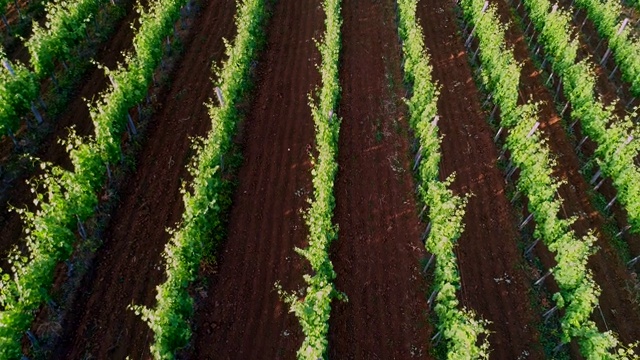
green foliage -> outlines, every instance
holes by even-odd
[[[553,296],[557,307],[566,309],[561,321],[561,339],[564,344],[576,338],[584,356],[589,359],[618,359],[615,350],[620,343],[611,331],[600,333],[591,318],[600,290],[593,280],[593,275],[587,267],[587,259],[595,250],[593,246],[596,239],[591,233],[579,239],[570,227],[575,219],[561,219],[558,215],[562,205],[561,199],[556,199],[556,191],[561,184],[552,175],[555,164],[546,143],[537,132],[532,130],[536,124],[537,105],[533,104],[517,106],[512,99],[496,94],[517,93],[519,82],[513,71],[519,67],[511,50],[506,49],[503,25],[482,25],[486,22],[499,23],[494,9],[490,7],[481,15],[484,0],[463,0],[461,4],[465,17],[476,26],[476,35],[479,40],[483,83],[493,94],[494,101],[501,110],[501,123],[508,131],[506,146],[510,151],[513,164],[521,170],[517,183],[517,189],[528,197],[528,207],[536,222],[534,236],[541,239],[554,254],[557,265],[551,269],[560,291]],[[570,68],[571,64],[565,57],[575,57],[575,41],[553,46],[555,52],[550,58],[554,60],[561,59],[554,66]],[[544,41],[553,41],[568,38],[561,34],[568,26],[556,20],[546,31],[540,29],[540,38]],[[529,5],[535,4],[539,7],[530,10],[531,16],[545,17],[550,6],[542,0],[529,0]],[[557,19],[567,19],[566,15],[555,12],[550,15]]]
[[[619,0],[576,0],[575,4],[580,8],[585,10],[589,19],[593,22],[600,36],[608,41],[610,47],[615,60],[619,67],[624,81],[630,84],[630,89],[633,96],[640,96],[640,43],[631,33],[632,26],[629,24],[622,32],[618,32],[623,21],[622,16],[622,6]]]
[[[329,322],[332,298],[347,301],[346,296],[337,291],[333,282],[336,276],[328,251],[331,243],[337,239],[337,228],[332,223],[333,212],[335,205],[335,199],[333,194],[334,182],[338,166],[336,161],[340,120],[334,113],[340,94],[338,71],[339,57],[341,42],[340,38],[342,21],[341,16],[341,0],[323,0],[323,6],[326,17],[324,38],[322,42],[316,44],[320,52],[322,61],[319,68],[322,84],[317,102],[310,96],[309,101],[315,126],[318,157],[312,161],[314,165],[312,182],[314,187],[314,196],[305,218],[309,231],[309,246],[303,250],[296,247],[296,251],[310,262],[314,275],[303,275],[307,286],[305,296],[299,300],[295,294],[286,294],[279,288],[279,292],[290,307],[290,312],[294,313],[300,322],[305,338],[297,353],[297,358],[315,360],[327,357]]]
[[[236,17],[237,35],[233,45],[227,47],[228,60],[217,75],[218,80],[225,102],[219,106],[208,104],[212,127],[207,138],[196,143],[195,147],[196,153],[194,162],[188,168],[193,177],[190,193],[183,184],[183,199],[185,207],[181,222],[177,229],[170,231],[172,237],[164,250],[166,281],[157,287],[156,305],[152,310],[141,306],[131,306],[142,317],[154,333],[154,341],[150,349],[155,359],[173,359],[177,350],[185,346],[191,337],[190,321],[193,315],[193,301],[188,292],[188,287],[196,278],[199,264],[204,257],[210,256],[214,245],[220,238],[218,234],[222,232],[221,214],[229,207],[230,203],[222,173],[221,158],[231,150],[232,140],[239,117],[237,105],[247,94],[250,84],[251,63],[255,61],[264,36],[262,30],[266,17],[265,3],[261,0],[245,0],[238,3],[238,13]]]
[[[613,180],[613,184],[617,191],[618,200],[626,211],[631,228],[631,232],[640,233],[640,172],[633,159],[638,157],[640,146],[638,139],[638,132],[631,119],[637,115],[635,111],[624,118],[620,118],[613,113],[613,106],[606,106],[595,97],[596,76],[593,67],[587,60],[576,62],[575,50],[570,57],[563,49],[577,47],[575,35],[570,32],[570,15],[562,10],[550,12],[551,7],[548,0],[525,0],[524,2],[534,26],[540,33],[539,40],[554,71],[562,78],[564,94],[571,104],[571,117],[580,120],[584,133],[597,144],[595,155],[603,174]],[[614,26],[617,33],[618,25],[612,25],[614,17],[611,13],[598,15],[601,20],[596,21],[602,28]],[[612,11],[618,8],[608,2],[601,11]],[[640,55],[632,55],[633,62],[640,62]],[[627,39],[626,31],[619,35],[620,39]],[[637,74],[634,79],[640,81]]]
[[[64,0],[57,0],[46,5],[47,13],[45,27],[41,27],[38,22],[34,21],[32,35],[25,43],[31,57],[31,64],[37,77],[41,79],[54,72],[54,60],[65,61],[70,60],[70,49],[86,37],[88,25],[92,17],[96,15],[101,6],[106,4],[108,0],[78,0],[74,1]]]
[[[32,35],[25,43],[30,55],[30,61],[33,72],[17,61],[13,65],[15,76],[11,75],[6,69],[0,70],[0,135],[5,135],[13,133],[19,128],[21,116],[29,110],[32,103],[38,96],[40,89],[40,81],[54,71],[55,61],[71,61],[71,49],[86,38],[88,25],[91,18],[97,14],[100,8],[106,4],[108,0],[83,0],[73,1],[61,0],[46,4],[46,21],[44,27],[34,21]],[[4,52],[0,51],[0,59],[7,60]],[[0,3],[0,9],[5,8]]]
[[[143,100],[155,69],[160,61],[163,52],[152,50],[162,48],[162,42],[172,31],[172,26],[178,18],[184,0],[159,0],[149,5],[150,9],[141,16],[141,25],[133,40],[136,53],[127,57],[127,67],[110,72],[116,85],[104,92],[98,104],[92,107],[91,115],[95,125],[96,133],[95,138],[81,139],[72,134],[66,144],[74,169],[70,171],[51,166],[39,182],[44,191],[38,191],[34,202],[40,208],[34,213],[21,210],[25,222],[28,256],[17,252],[11,257],[13,278],[5,274],[0,281],[0,304],[4,309],[0,314],[0,359],[10,359],[21,358],[21,335],[27,330],[39,305],[48,298],[48,291],[52,284],[54,270],[57,263],[70,257],[76,237],[75,232],[78,222],[83,222],[92,214],[98,202],[97,195],[105,180],[105,166],[121,157],[120,140],[125,128],[128,109]]]
[[[0,61],[6,61],[15,73],[11,75],[10,71],[3,66],[0,69],[0,135],[12,134],[20,127],[20,116],[29,110],[32,101],[38,97],[39,86],[35,77],[26,67],[19,62],[14,64],[10,64],[2,49],[0,49]]]
[[[420,144],[419,155],[421,159],[418,169],[419,193],[424,204],[428,206],[431,229],[426,242],[426,249],[435,256],[434,291],[437,291],[435,310],[438,317],[437,330],[446,339],[447,359],[471,359],[488,358],[489,350],[487,320],[476,320],[476,314],[465,308],[460,309],[456,293],[460,286],[460,279],[454,247],[464,228],[463,219],[467,198],[456,196],[448,188],[453,179],[443,182],[438,181],[438,169],[441,156],[440,147],[441,140],[438,136],[436,118],[439,89],[432,79],[432,70],[423,40],[423,32],[416,19],[417,0],[400,0],[398,4],[399,20],[399,31],[403,44],[405,79],[413,87],[413,94],[407,101],[410,113],[410,124]]]

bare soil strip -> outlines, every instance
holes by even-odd
[[[443,135],[441,176],[447,176],[455,171],[457,175],[452,187],[457,194],[473,193],[466,210],[464,233],[459,241],[458,256],[462,280],[462,294],[463,303],[491,322],[489,329],[493,332],[489,338],[492,350],[491,357],[497,359],[542,358],[542,349],[535,324],[540,319],[530,306],[530,274],[524,274],[522,252],[518,249],[519,235],[516,226],[512,208],[506,195],[504,177],[497,165],[498,152],[493,142],[493,134],[480,105],[478,91],[472,79],[472,72],[463,43],[464,39],[457,35],[458,30],[453,1],[437,0],[433,2],[421,2],[418,12],[425,34],[425,42],[434,67],[434,78],[443,86],[437,109],[442,119],[438,124]]]
[[[294,251],[294,247],[305,247],[308,232],[301,213],[308,207],[307,200],[312,194],[310,154],[314,139],[314,127],[307,97],[308,93],[320,84],[320,74],[315,66],[321,59],[312,39],[320,37],[324,31],[323,14],[320,1],[279,0],[275,4],[267,32],[267,47],[258,65],[258,85],[243,126],[242,143],[244,160],[239,172],[238,184],[230,213],[227,238],[220,253],[217,266],[204,274],[210,284],[196,314],[196,332],[193,359],[293,359],[302,341],[302,333],[297,320],[275,291],[275,283],[280,282],[285,290],[298,290],[304,285],[302,275],[307,272],[305,260]]]
[[[120,200],[104,236],[104,244],[96,255],[95,266],[84,279],[81,293],[74,305],[71,318],[64,326],[63,340],[52,358],[79,359],[88,357],[122,359],[129,355],[136,359],[147,357],[152,334],[146,324],[126,307],[131,303],[153,306],[156,293],[155,287],[163,280],[161,253],[169,237],[165,229],[174,226],[180,218],[183,208],[180,186],[182,179],[189,181],[185,166],[191,157],[190,138],[194,136],[204,136],[210,127],[210,119],[203,103],[214,94],[210,78],[211,60],[220,61],[224,55],[223,37],[232,38],[235,27],[233,21],[235,2],[231,0],[206,1],[184,44],[185,52],[179,66],[171,76],[173,82],[170,90],[163,94],[162,107],[151,119],[144,146],[137,159],[137,169],[120,195]]]
[[[426,257],[426,252],[420,239],[425,226],[418,219],[414,180],[410,170],[408,132],[406,109],[401,100],[404,93],[400,68],[401,54],[395,21],[396,15],[393,1],[376,1],[356,0],[343,2],[343,50],[340,73],[343,94],[339,110],[342,121],[339,142],[338,161],[339,167],[335,187],[336,200],[335,221],[339,227],[338,240],[332,245],[331,256],[337,274],[336,287],[348,296],[349,302],[334,302],[330,322],[330,357],[337,359],[392,359],[429,358],[429,338],[433,330],[428,323],[427,284],[421,273],[420,260]]]
[[[533,63],[520,27],[515,23],[506,1],[495,1],[503,22],[511,21],[506,33],[507,43],[514,45],[514,53],[517,60],[523,64],[521,80],[521,102],[530,97],[540,102],[539,114],[540,128],[546,135],[551,152],[557,156],[558,166],[554,175],[561,179],[566,179],[568,183],[561,186],[558,192],[560,197],[564,200],[564,216],[579,216],[573,227],[578,235],[582,236],[590,229],[594,230],[598,240],[595,245],[600,249],[589,259],[589,266],[594,272],[594,279],[603,290],[599,300],[603,316],[595,309],[593,317],[601,330],[611,329],[618,333],[622,342],[629,343],[640,338],[640,314],[629,288],[631,281],[629,274],[612,245],[611,240],[603,230],[605,220],[591,203],[588,194],[589,185],[580,173],[580,164],[573,145],[567,136],[553,103],[553,96],[544,85],[545,81]],[[545,247],[536,247],[537,254],[542,258],[544,266],[548,268],[555,264]]]

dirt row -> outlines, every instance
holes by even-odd
[[[544,85],[545,80],[533,63],[520,27],[516,23],[507,1],[493,1],[498,8],[502,23],[510,22],[506,32],[507,44],[514,47],[514,53],[517,61],[523,64],[520,89],[521,93],[520,103],[531,99],[540,103],[538,118],[541,124],[540,128],[546,138],[551,151],[556,157],[558,166],[554,173],[557,178],[567,180],[567,184],[561,186],[558,193],[563,200],[563,217],[578,216],[573,228],[580,237],[592,229],[599,240],[595,243],[599,249],[589,260],[589,268],[593,270],[596,283],[603,289],[599,301],[603,317],[597,309],[593,317],[602,330],[611,329],[620,334],[620,339],[628,343],[640,338],[640,316],[636,304],[633,299],[634,295],[629,292],[628,285],[631,279],[624,265],[612,245],[612,241],[605,230],[605,219],[594,207],[588,196],[589,186],[580,172],[580,161],[556,111],[553,100],[553,95]],[[553,266],[554,262],[550,253],[542,246],[537,246],[535,252],[542,260],[546,268]]]
[[[185,166],[191,160],[190,137],[205,136],[211,124],[204,102],[214,94],[210,78],[212,60],[219,61],[224,57],[223,37],[230,39],[234,36],[234,24],[235,2],[231,0],[216,0],[203,2],[201,11],[183,41],[185,51],[181,61],[170,77],[172,81],[170,90],[161,95],[159,102],[162,106],[150,120],[143,146],[136,159],[136,170],[119,195],[119,201],[103,237],[104,244],[97,252],[93,267],[85,278],[68,319],[63,326],[62,342],[55,351],[53,358],[77,359],[84,358],[124,358],[129,355],[136,359],[149,357],[148,348],[153,335],[146,324],[126,307],[131,303],[153,306],[156,293],[155,288],[164,278],[161,254],[169,236],[165,229],[175,225],[184,210],[180,190],[181,180],[189,181]]]
[[[314,143],[314,127],[306,95],[320,85],[320,77],[316,66],[321,60],[312,39],[320,39],[324,31],[321,1],[280,0],[275,2],[267,30],[267,42],[257,66],[257,85],[252,94],[253,99],[246,115],[239,140],[242,148],[243,162],[239,170],[238,183],[229,217],[228,232],[215,266],[202,273],[209,286],[204,289],[196,313],[193,359],[293,359],[304,338],[297,320],[275,291],[276,281],[287,291],[298,291],[304,287],[302,275],[310,271],[306,261],[294,251],[294,247],[306,247],[308,231],[302,215],[308,206],[307,199],[312,196],[310,152]]]
[[[443,154],[440,172],[443,179],[455,171],[457,180],[451,185],[455,193],[462,194],[473,193],[468,203],[464,220],[465,227],[457,251],[462,281],[461,295],[463,304],[477,311],[483,318],[492,322],[488,328],[493,332],[489,338],[492,350],[491,357],[497,359],[542,358],[542,347],[536,327],[540,315],[532,310],[529,299],[531,275],[524,272],[522,264],[523,258],[518,247],[519,237],[513,211],[506,194],[504,175],[497,166],[498,150],[493,142],[493,133],[480,106],[480,97],[472,77],[472,72],[456,17],[456,3],[444,0],[432,2],[421,1],[418,7],[418,14],[425,33],[425,43],[430,54],[434,77],[442,87],[437,109],[442,119],[438,124],[440,131],[444,136],[441,147]]]
[[[401,51],[398,40],[393,1],[377,1],[355,0],[343,2],[342,53],[340,72],[342,95],[339,107],[339,115],[342,119],[338,149],[338,172],[335,185],[336,206],[333,219],[339,228],[339,239],[332,247],[330,256],[337,272],[336,286],[348,296],[348,302],[334,302],[330,322],[330,357],[337,359],[394,359],[429,358],[429,339],[433,331],[427,320],[427,299],[428,284],[421,275],[420,260],[427,256],[420,239],[426,225],[419,222],[414,192],[415,187],[410,170],[407,122],[407,110],[401,101],[404,91],[400,69]]]

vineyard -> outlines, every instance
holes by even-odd
[[[135,0],[1,0],[0,11],[0,359],[634,359],[640,359],[640,1],[634,0]]]

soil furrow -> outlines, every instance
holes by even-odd
[[[224,55],[223,37],[232,38],[235,27],[232,21],[236,3],[231,0],[213,0],[204,4],[184,42],[186,51],[171,77],[173,81],[171,89],[163,94],[162,107],[150,121],[143,147],[137,159],[137,169],[123,189],[118,205],[105,232],[103,247],[97,252],[93,267],[83,281],[82,292],[74,304],[62,341],[53,358],[79,359],[88,357],[121,359],[128,355],[136,359],[148,357],[149,344],[153,336],[146,324],[127,307],[131,303],[152,306],[156,293],[155,288],[164,278],[161,254],[169,236],[165,229],[174,226],[180,218],[183,208],[180,186],[182,180],[190,178],[185,168],[191,155],[189,139],[194,136],[204,136],[210,127],[210,119],[204,102],[213,95],[213,86],[209,78],[211,60],[220,61]]]
[[[557,157],[557,167],[554,175],[560,179],[566,179],[568,183],[561,186],[558,193],[563,202],[564,216],[579,216],[573,227],[579,236],[586,234],[589,229],[593,230],[598,239],[596,243],[599,251],[590,257],[589,266],[594,272],[594,280],[602,289],[602,294],[598,300],[607,324],[604,323],[599,311],[595,308],[593,317],[602,330],[611,329],[619,333],[621,341],[628,343],[640,338],[640,315],[633,301],[633,295],[628,289],[631,279],[625,267],[612,245],[612,241],[605,231],[605,220],[591,203],[588,196],[589,186],[580,172],[580,162],[572,144],[569,140],[554,106],[553,96],[544,85],[544,81],[531,59],[521,28],[515,23],[508,6],[505,1],[495,1],[503,22],[511,21],[506,32],[507,43],[513,45],[516,60],[523,64],[520,89],[522,93],[521,100],[531,98],[540,103],[538,114],[541,129],[547,138],[551,153]],[[546,268],[555,265],[545,247],[537,247],[536,251],[541,257]]]
[[[456,171],[456,179],[452,186],[455,193],[462,194],[471,193],[464,220],[465,229],[459,241],[458,252],[459,265],[462,278],[462,303],[477,312],[482,317],[492,322],[488,327],[493,332],[489,337],[492,351],[490,356],[497,359],[542,358],[542,348],[536,326],[538,315],[531,308],[529,296],[529,280],[523,269],[523,258],[518,246],[520,239],[516,226],[512,208],[506,195],[504,175],[497,166],[498,153],[493,141],[493,134],[480,105],[478,91],[472,78],[472,72],[457,24],[455,3],[443,0],[419,4],[418,12],[425,34],[425,41],[434,69],[434,77],[442,87],[438,107],[440,132],[444,135],[442,146],[443,155],[440,174],[443,178]]]
[[[320,84],[320,75],[315,65],[321,60],[312,38],[319,38],[324,30],[321,1],[305,2],[294,0],[280,0],[275,3],[272,16],[267,27],[267,47],[257,66],[257,84],[244,124],[240,140],[244,159],[238,174],[238,182],[229,216],[228,234],[221,248],[216,267],[203,274],[209,283],[207,295],[198,306],[196,317],[196,334],[192,359],[268,359],[293,358],[302,341],[302,333],[297,320],[275,291],[275,283],[279,281],[285,290],[297,290],[303,286],[302,275],[307,267],[305,260],[294,251],[294,247],[305,247],[308,232],[301,213],[308,205],[306,200],[312,193],[310,156],[307,151],[314,140],[314,126],[306,95]]]
[[[335,187],[336,200],[335,221],[339,227],[338,240],[332,245],[331,256],[337,274],[336,287],[348,296],[348,302],[334,302],[330,322],[330,357],[342,359],[394,359],[429,358],[429,337],[433,331],[427,320],[427,284],[420,271],[420,260],[427,256],[420,238],[425,225],[419,222],[414,193],[415,187],[410,169],[406,109],[401,100],[404,93],[400,68],[401,54],[397,33],[395,8],[393,1],[376,1],[356,0],[343,2],[343,52],[340,73],[343,92],[338,113],[342,120],[339,140],[338,161],[339,167]]]

